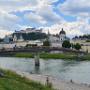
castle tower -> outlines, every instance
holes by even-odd
[[[21,33],[19,40],[20,41],[24,41],[22,34]]]
[[[14,43],[15,42],[17,41],[17,37],[16,34],[14,34],[13,39]]]

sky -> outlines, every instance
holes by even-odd
[[[16,30],[18,31],[22,29],[29,28],[27,27],[43,28],[43,31],[46,32],[47,32],[49,29],[50,33],[55,34],[59,33],[62,28],[66,31],[68,37],[72,37],[77,35],[90,34],[90,1],[88,0],[0,0],[0,36],[1,38],[8,34],[9,34],[15,31]]]

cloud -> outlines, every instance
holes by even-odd
[[[90,16],[90,2],[87,0],[66,0],[64,3],[59,5],[58,7],[60,10],[61,11],[66,14],[78,16],[85,16],[83,17],[87,16],[85,17]]]
[[[71,32],[68,32],[72,35],[87,34],[89,34],[90,32],[90,22],[89,24],[90,16],[90,2],[87,0],[67,0],[63,3],[58,5],[58,7],[57,7],[60,12],[67,16],[69,15],[70,16],[76,16],[76,21],[70,22],[66,22],[67,24],[67,26],[68,24],[71,30]],[[67,28],[68,30],[68,25]]]
[[[36,7],[42,6],[43,4],[47,5],[45,4],[50,5],[54,4],[52,3],[59,1],[57,0],[22,0],[24,1],[20,0],[0,0],[0,10],[11,12],[14,11],[21,11],[30,10],[34,10],[38,8]]]
[[[45,30],[49,28],[51,32],[51,33],[55,33],[59,32],[61,28],[64,28],[67,33],[68,37],[69,36],[79,35],[85,33],[90,33],[90,27],[89,23],[90,15],[90,9],[89,11],[90,6],[90,2],[87,0],[65,0],[65,2],[60,4],[59,3],[57,8],[55,5],[52,5],[56,2],[58,2],[58,0],[0,0],[0,30],[10,30],[8,31],[16,30],[20,30],[22,26],[23,27],[27,26],[28,27],[32,27],[34,26],[39,27],[37,26],[44,27],[45,29]],[[78,20],[71,22],[66,21],[64,17],[60,16],[59,12],[59,10],[61,14],[62,13],[67,16],[67,15],[72,16],[76,16]],[[33,26],[28,26],[28,25],[32,25]],[[20,16],[19,14],[20,12]]]
[[[15,28],[17,23],[20,19],[15,15],[4,12],[0,12],[0,28],[4,29],[7,30],[5,29],[14,30]]]
[[[65,30],[68,37],[73,37],[77,35],[77,36],[82,35],[86,33],[87,35],[90,31],[89,32],[90,28],[90,25],[86,22],[83,20],[79,20],[74,22],[61,21],[63,22],[59,24],[55,24],[50,27],[44,27],[45,29],[44,30],[47,34],[48,30],[49,30],[51,34],[58,34],[61,30],[63,28]]]
[[[7,11],[10,12],[15,11],[19,11],[30,10],[31,8],[31,11],[34,7],[35,9],[35,7],[38,3],[38,0],[22,0],[24,1],[20,0],[0,0],[0,10],[6,11],[7,13]]]
[[[28,26],[24,24],[23,26],[23,20],[25,21],[24,23],[27,22],[28,19],[30,21],[30,25],[33,21],[33,24],[40,24],[41,26],[46,25],[50,23],[52,23],[53,24],[61,19],[61,17],[58,17],[60,16],[56,14],[53,10],[53,3],[59,1],[57,0],[22,0],[24,1],[20,0],[0,0],[0,27],[1,31],[4,30],[7,32],[7,30],[10,31],[20,29],[21,27],[22,26],[22,27],[26,26]],[[14,13],[18,13],[16,12],[23,12],[23,13],[24,18],[14,14]],[[33,11],[30,13],[31,12],[27,13],[24,13],[26,11]],[[33,27],[32,25],[31,27]],[[22,21],[22,24],[21,23]]]
[[[26,13],[24,17],[30,20],[31,23],[35,23],[36,24],[37,23],[42,24],[42,25],[47,23],[45,19],[39,15],[35,13],[28,13],[27,15]]]
[[[59,16],[61,15],[55,14],[57,13],[53,10],[54,8],[54,6],[52,4],[58,0],[52,0],[54,1],[50,0],[41,0],[43,1],[39,0],[38,1],[38,5],[34,8],[33,8],[32,12],[25,14],[26,19],[27,18],[32,22],[38,23],[42,25],[53,24],[60,22],[60,21],[64,19]]]
[[[0,38],[4,38],[5,36],[10,34],[14,32],[12,31],[4,30],[0,29]]]
[[[54,12],[53,7],[50,5],[45,4],[43,5],[41,6],[43,7],[39,7],[39,9],[35,12],[44,18],[47,22],[56,23],[60,22],[60,21],[64,19],[60,17],[61,16],[55,13],[57,12]]]
[[[34,2],[38,0],[31,0],[31,4],[30,2],[29,4],[30,0],[23,0],[23,3],[22,0],[0,0],[0,36],[3,37],[10,32],[11,32],[15,30],[20,29],[19,25],[20,27],[20,21],[23,19],[21,17],[17,16],[14,14],[12,14],[12,12],[23,11],[31,8],[30,7],[34,8],[33,7],[33,4],[35,7],[36,2]]]

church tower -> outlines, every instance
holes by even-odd
[[[60,42],[64,42],[62,41],[66,40],[66,33],[63,29],[63,27],[59,34],[59,38]]]

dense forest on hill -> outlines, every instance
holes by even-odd
[[[47,38],[47,35],[45,33],[33,32],[31,33],[15,33],[18,38],[20,38],[21,34],[23,38],[25,40],[32,40],[43,39]]]

